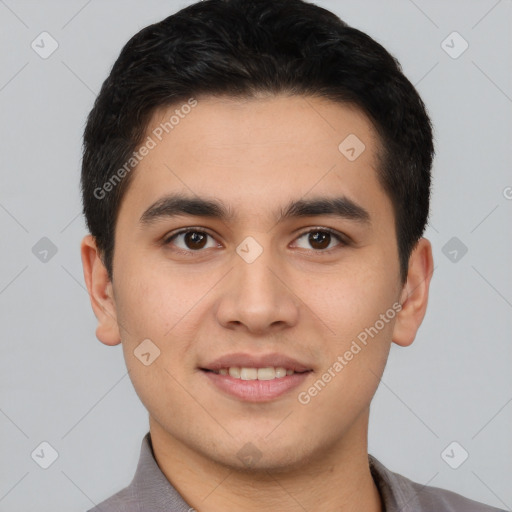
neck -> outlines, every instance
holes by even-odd
[[[166,477],[190,506],[202,512],[218,512],[226,510],[243,510],[247,512],[258,512],[263,509],[276,508],[282,512],[302,511],[315,512],[354,512],[362,510],[369,512],[385,512],[380,495],[370,472],[367,447],[367,431],[369,411],[366,411],[336,445],[326,447],[322,452],[311,456],[298,467],[287,470],[272,470],[244,471],[221,464],[208,458],[180,442],[169,434],[155,421],[150,417],[150,432],[156,461]]]

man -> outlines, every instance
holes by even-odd
[[[299,0],[205,0],[139,32],[124,47],[96,101],[85,130],[82,181],[84,211],[90,232],[81,245],[84,275],[98,323],[97,338],[107,346],[121,343],[133,386],[148,411],[150,431],[143,440],[139,464],[132,484],[96,507],[93,511],[255,511],[265,507],[285,511],[486,511],[497,510],[448,491],[421,485],[390,471],[367,451],[369,408],[385,366],[391,343],[410,346],[425,315],[433,266],[430,242],[422,237],[428,217],[433,146],[431,124],[420,97],[389,53],[372,39],[325,10]]]

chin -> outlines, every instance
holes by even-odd
[[[272,439],[272,433],[267,440],[269,432],[268,428],[262,436],[241,435],[231,439],[228,444],[212,447],[203,447],[203,455],[228,469],[244,473],[253,474],[273,472],[278,473],[284,473],[303,468],[304,462],[311,457],[310,449],[315,449],[305,444],[303,439],[299,436],[294,440],[289,437]]]

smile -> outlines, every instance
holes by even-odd
[[[261,368],[239,367],[231,367],[227,368],[222,368],[215,372],[221,375],[228,375],[233,378],[247,381],[254,380],[272,380],[276,378],[282,378],[295,373],[294,370],[283,368],[285,367],[267,367]]]
[[[267,367],[261,368],[239,367],[230,367],[217,370],[202,370],[210,385],[223,394],[248,402],[267,402],[278,398],[288,393],[302,384],[312,371],[296,372],[290,369],[288,370],[283,367]]]

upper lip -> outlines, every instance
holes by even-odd
[[[255,368],[280,367],[297,372],[302,372],[311,370],[311,368],[293,358],[277,353],[270,353],[262,355],[252,355],[244,353],[233,353],[224,355],[201,367],[203,369],[217,371],[224,368],[237,367]]]

